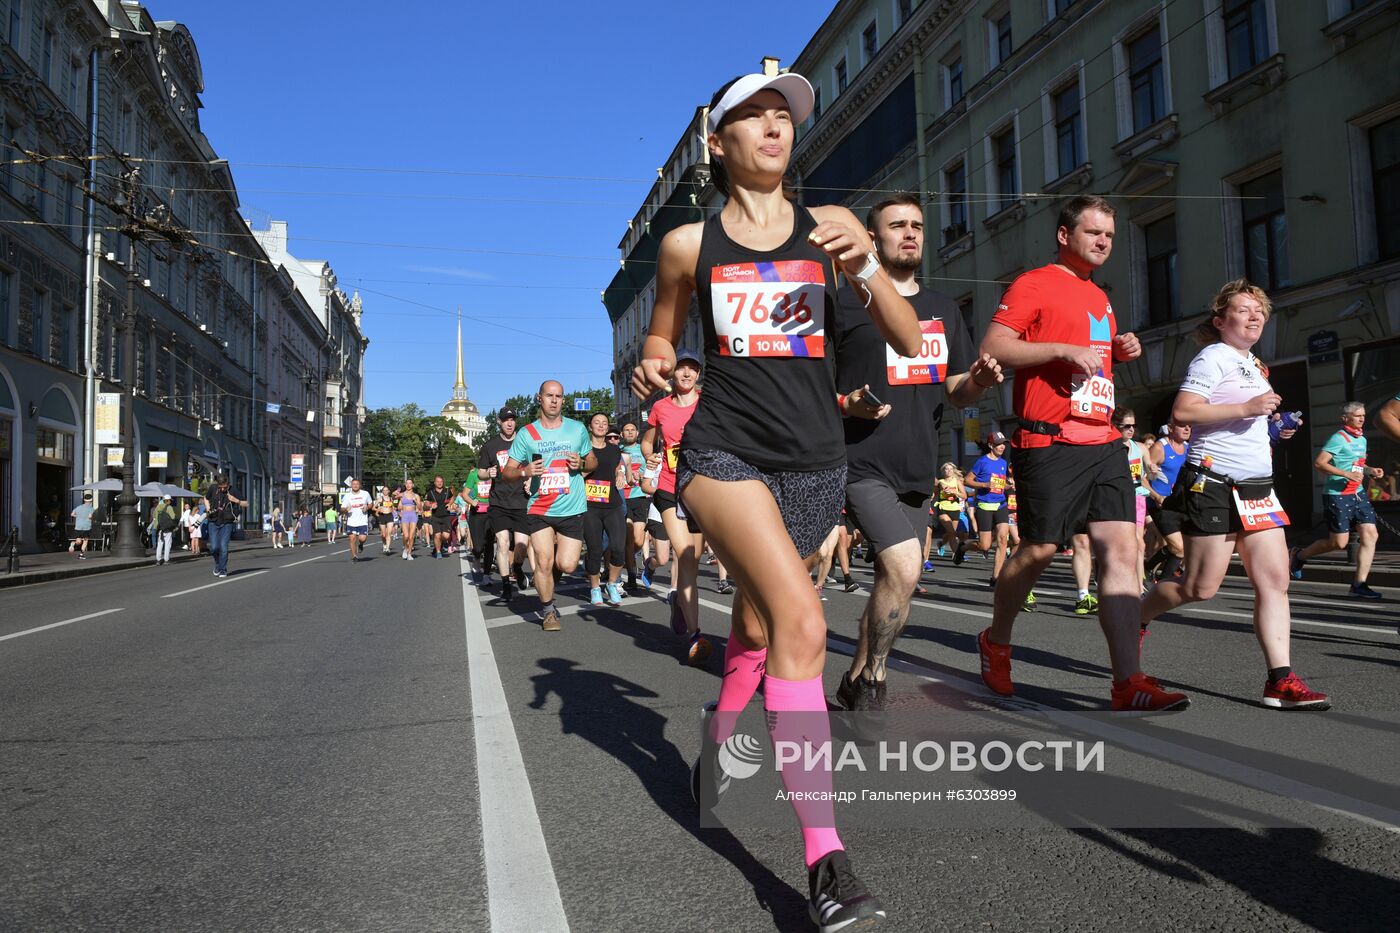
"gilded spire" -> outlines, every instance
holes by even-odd
[[[457,309],[457,357],[456,380],[454,386],[453,399],[466,399],[466,386],[464,376],[463,354],[462,347],[460,305]]]

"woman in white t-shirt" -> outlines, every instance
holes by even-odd
[[[1259,339],[1272,311],[1265,291],[1241,279],[1225,284],[1211,303],[1211,316],[1197,328],[1196,338],[1204,347],[1192,361],[1172,409],[1172,423],[1194,426],[1190,454],[1165,505],[1183,514],[1185,578],[1161,582],[1144,600],[1140,611],[1143,634],[1151,620],[1184,604],[1212,598],[1222,583],[1233,553],[1238,552],[1255,594],[1254,625],[1269,670],[1262,703],[1270,708],[1326,710],[1330,705],[1326,695],[1309,689],[1290,666],[1289,562],[1284,527],[1289,522],[1273,490],[1272,459],[1267,420],[1282,401],[1269,384],[1267,367],[1250,352]]]

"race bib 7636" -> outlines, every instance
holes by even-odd
[[[825,294],[826,279],[823,264],[810,260],[786,260],[773,262],[736,263],[712,266],[710,283],[713,319],[720,355],[740,357],[800,357],[819,358],[824,356]]]

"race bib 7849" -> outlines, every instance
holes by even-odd
[[[810,260],[786,260],[774,262],[736,263],[711,267],[712,313],[720,355],[742,357],[800,357],[819,358],[824,356],[825,296],[826,279],[823,264]]]

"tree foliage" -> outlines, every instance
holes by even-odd
[[[601,411],[613,416],[614,412],[614,397],[611,387],[601,388],[589,388],[566,393],[563,414],[567,417],[584,422],[594,413]],[[519,416],[516,426],[520,427],[540,417],[536,397],[536,390],[527,393],[513,396],[505,400],[500,407],[489,412],[485,417],[487,429],[484,439],[499,436],[498,411],[507,408],[513,409]],[[588,412],[575,412],[576,399],[587,398],[590,404]]]

